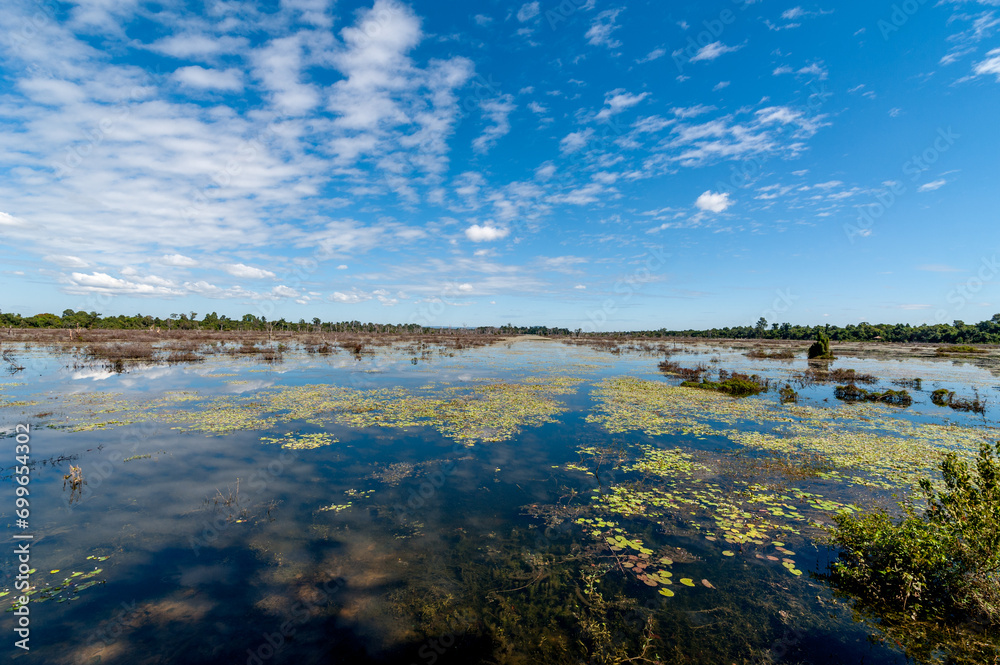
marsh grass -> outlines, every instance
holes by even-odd
[[[936,352],[937,355],[947,355],[956,354],[960,355],[981,354],[986,354],[990,351],[969,345],[956,345],[954,346],[937,347]]]
[[[745,357],[752,359],[790,360],[795,358],[795,352],[791,349],[787,348],[783,348],[771,351],[763,347],[756,347],[745,353]]]
[[[704,364],[700,364],[693,368],[684,367],[677,363],[669,360],[665,360],[658,364],[659,370],[666,375],[679,376],[687,380],[697,380],[709,369]]]
[[[931,396],[932,402],[936,405],[944,407],[949,407],[955,410],[969,412],[980,414],[985,414],[986,404],[985,400],[981,400],[977,391],[973,399],[957,397],[955,393],[946,389],[938,389],[933,392]]]
[[[868,391],[852,384],[837,386],[835,390],[835,398],[848,402],[859,401],[878,402],[897,406],[906,407],[912,405],[912,398],[906,390],[896,390],[888,389],[882,392]]]

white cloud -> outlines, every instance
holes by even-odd
[[[246,50],[248,46],[247,38],[239,37],[214,35],[200,32],[182,32],[167,37],[147,46],[152,51],[180,59],[213,59],[220,55],[237,53]]]
[[[700,210],[718,213],[723,212],[733,204],[728,193],[715,193],[711,191],[706,191],[698,197],[695,204]]]
[[[195,88],[209,90],[218,90],[235,92],[243,89],[243,83],[241,73],[235,68],[225,70],[211,69],[206,69],[199,66],[190,66],[180,68],[174,71],[173,77],[183,85]]]
[[[200,264],[192,258],[179,254],[163,255],[159,260],[159,263],[170,266],[181,267],[194,267]]]
[[[585,290],[587,287],[585,285],[579,284],[574,286],[574,289],[581,290]]]
[[[348,269],[348,266],[345,264],[339,264],[336,269],[339,270],[344,270]]]
[[[318,105],[320,101],[320,91],[314,86],[303,81],[303,42],[305,33],[275,39],[254,54],[254,73],[270,93],[275,110],[280,113],[294,116],[304,114]]]
[[[975,75],[987,75],[991,74],[996,76],[998,82],[1000,82],[1000,48],[991,50],[987,54],[987,58],[974,66],[974,71]]]
[[[274,278],[276,276],[273,272],[239,263],[234,264],[229,264],[224,266],[224,270],[235,277],[254,279]]]
[[[23,227],[28,226],[27,222],[4,212],[0,212],[0,226],[19,227]]]
[[[272,292],[275,296],[282,297],[291,298],[295,298],[299,297],[299,293],[293,289],[284,285],[280,285],[273,288]]]
[[[509,234],[509,229],[493,226],[487,223],[482,226],[475,224],[465,230],[465,234],[467,238],[474,242],[492,241],[504,238]]]
[[[622,9],[615,9],[601,12],[592,20],[591,25],[585,35],[591,45],[598,46],[604,46],[611,49],[617,48],[621,46],[621,42],[611,37],[613,33],[619,26],[615,22]]]
[[[102,272],[96,272],[89,274],[75,272],[70,275],[70,283],[66,290],[71,293],[103,293],[111,295],[116,294],[149,297],[157,297],[181,295],[183,291],[177,289],[121,279]]]
[[[690,62],[708,61],[712,61],[725,54],[737,51],[742,48],[742,45],[732,46],[728,46],[719,41],[717,41],[706,45],[699,49],[693,57],[691,57]]]
[[[79,257],[68,255],[50,255],[43,257],[43,260],[65,268],[86,268],[89,264]]]
[[[729,86],[732,83],[729,81],[721,81],[713,87],[713,91],[718,91],[723,89]]]
[[[794,20],[802,17],[806,15],[806,12],[800,7],[799,6],[786,10],[781,14],[781,17],[786,20]]]
[[[329,297],[330,301],[347,304],[356,304],[372,300],[374,296],[374,294],[355,289],[348,293],[336,291]]]
[[[922,185],[918,188],[918,192],[927,192],[936,190],[947,184],[947,181],[943,179],[939,179],[931,182],[926,183]]]
[[[492,124],[485,128],[482,134],[473,141],[473,149],[478,153],[486,153],[495,145],[499,139],[509,133],[510,129],[509,115],[517,108],[513,101],[513,96],[508,94],[495,99],[482,101],[480,105],[484,114],[488,117]]]
[[[560,143],[560,149],[565,154],[570,154],[579,150],[585,146],[594,132],[591,127],[577,132],[572,132],[562,139]]]
[[[661,58],[667,54],[666,49],[662,48],[656,48],[642,58],[638,59],[637,62],[641,64],[644,63],[654,61]]]
[[[650,95],[649,93],[633,94],[627,92],[622,88],[618,88],[605,94],[605,106],[595,117],[595,121],[603,121],[629,108],[638,104]]]
[[[716,110],[716,106],[708,106],[699,104],[691,107],[677,107],[670,110],[678,117],[685,119],[695,117]]]
[[[518,21],[523,23],[532,19],[539,15],[540,11],[540,2],[537,1],[523,4],[517,13],[516,17]]]

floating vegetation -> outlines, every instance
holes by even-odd
[[[798,401],[798,393],[787,383],[779,392],[780,399],[782,403],[794,403]]]
[[[105,580],[95,579],[103,572],[103,568],[95,568],[88,571],[75,571],[59,579],[52,577],[43,581],[36,582],[24,590],[16,590],[9,588],[0,591],[0,599],[6,599],[10,604],[5,608],[4,612],[13,612],[21,607],[20,598],[24,595],[30,604],[42,603],[51,600],[59,603],[78,600],[81,593],[95,586],[104,584]],[[103,562],[108,560],[111,556],[97,555],[86,556],[87,561]],[[30,572],[33,581],[38,579],[37,570],[31,568]],[[59,568],[50,571],[49,575],[54,576],[62,572]]]
[[[575,392],[584,379],[566,376],[528,377],[517,383],[487,380],[471,385],[452,386],[440,385],[411,391],[401,388],[362,390],[330,385],[282,386],[236,396],[206,398],[190,392],[169,393],[144,403],[121,400],[112,392],[68,397],[66,403],[76,420],[66,428],[72,431],[88,431],[157,419],[174,423],[174,429],[218,435],[247,430],[268,431],[280,424],[300,420],[319,427],[334,425],[362,428],[380,427],[391,428],[432,427],[445,436],[470,446],[477,442],[508,440],[523,429],[554,422],[567,408],[557,397]],[[115,413],[114,419],[100,416]]]
[[[341,512],[348,509],[352,507],[353,503],[349,502],[346,504],[332,504],[319,508],[319,512]]]
[[[265,436],[260,438],[261,442],[269,444],[280,444],[282,448],[294,450],[312,450],[340,442],[339,440],[330,434],[321,432],[319,433],[300,433],[299,432],[286,434],[280,437],[275,437]]]
[[[888,389],[882,392],[867,391],[852,384],[848,385],[837,386],[835,390],[835,397],[838,399],[851,402],[856,401],[862,401],[877,402],[905,407],[912,405],[912,398],[906,390],[896,390]]]
[[[832,465],[833,470],[821,473],[820,477],[838,476],[852,483],[882,487],[908,485],[933,468],[944,453],[954,450],[971,454],[985,441],[994,436],[995,428],[919,423],[891,415],[888,407],[877,404],[857,403],[849,410],[780,404],[760,399],[735,400],[711,391],[693,391],[632,377],[608,378],[598,384],[592,394],[597,403],[587,419],[614,434],[639,430],[648,435],[682,434],[692,436],[722,435],[742,446],[784,454],[820,455]]]

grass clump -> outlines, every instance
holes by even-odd
[[[856,370],[848,368],[836,368],[829,371],[828,378],[833,381],[852,384],[859,383],[872,384],[878,382],[878,378],[875,375],[859,373]]]
[[[898,379],[892,380],[893,385],[898,385],[905,388],[912,388],[916,390],[922,390],[922,379],[918,377],[913,379]]]
[[[755,347],[745,354],[747,358],[754,359],[776,359],[781,360],[794,359],[796,353],[791,349],[779,349],[770,351],[762,347]]]
[[[906,390],[896,390],[888,389],[882,392],[868,391],[852,384],[835,387],[835,397],[841,400],[850,402],[855,401],[865,401],[878,402],[900,406],[910,406],[912,403],[912,398]]]
[[[918,484],[927,506],[921,515],[910,501],[903,504],[904,516],[896,521],[883,510],[858,515],[841,512],[834,519],[833,543],[841,548],[839,560],[831,565],[829,579],[840,590],[848,593],[869,606],[902,613],[911,619],[932,619],[953,622],[971,620],[992,625],[1000,625],[1000,442],[993,446],[983,444],[973,465],[950,452],[940,464],[944,487],[938,490],[926,477]]]
[[[665,374],[679,376],[687,380],[691,381],[699,379],[708,368],[703,365],[699,365],[694,368],[690,368],[684,367],[677,363],[669,360],[665,360],[658,364],[659,370]]]
[[[954,345],[956,346],[938,347],[935,352],[939,355],[960,354],[983,354],[988,353],[988,350],[968,345]]]
[[[798,399],[798,393],[792,388],[790,384],[786,384],[783,388],[780,389],[779,394],[782,403],[795,403]]]
[[[955,410],[971,412],[981,414],[985,414],[985,402],[979,398],[978,394],[972,399],[957,397],[955,393],[946,389],[939,389],[934,391],[931,395],[932,402],[938,406],[949,407]]]
[[[682,387],[687,387],[720,392],[728,394],[734,397],[741,397],[753,395],[768,391],[770,387],[770,381],[762,378],[758,375],[750,375],[734,372],[730,373],[725,370],[719,370],[719,382],[711,382],[703,378],[701,382],[691,381],[686,381],[681,384]]]

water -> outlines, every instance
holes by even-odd
[[[924,378],[911,409],[839,404],[830,384],[798,386],[803,411],[781,411],[774,392],[744,400],[670,401],[665,415],[688,414],[667,433],[645,433],[659,416],[645,409],[622,415],[631,397],[614,381],[626,376],[663,386],[679,383],[655,370],[658,359],[645,353],[613,355],[549,341],[527,340],[412,360],[412,353],[384,348],[372,356],[290,354],[274,366],[214,355],[199,365],[136,367],[118,375],[95,366],[75,368],[66,356],[36,347],[20,355],[28,370],[6,379],[0,392],[7,459],[0,463],[8,539],[14,543],[14,426],[32,423],[30,491],[32,584],[30,657],[44,663],[555,663],[676,662],[903,663],[901,647],[852,617],[851,606],[818,578],[834,555],[824,544],[822,526],[840,506],[891,502],[891,488],[846,465],[859,451],[822,450],[809,457],[738,442],[720,431],[779,431],[778,417],[816,429],[903,432],[904,424],[955,427],[925,445],[969,448],[970,437],[994,435],[992,408],[982,417],[932,406],[928,394],[938,387],[995,398],[997,378],[981,368],[933,361],[840,359],[836,364],[887,378]],[[690,348],[671,357],[686,367],[716,357],[713,367],[762,373],[784,383],[806,368],[806,362],[750,361],[737,350]],[[7,547],[0,590],[13,588],[17,561]],[[78,467],[86,484],[74,487],[71,467]],[[0,607],[8,609],[17,592],[0,597]],[[637,426],[615,431],[612,421]]]

